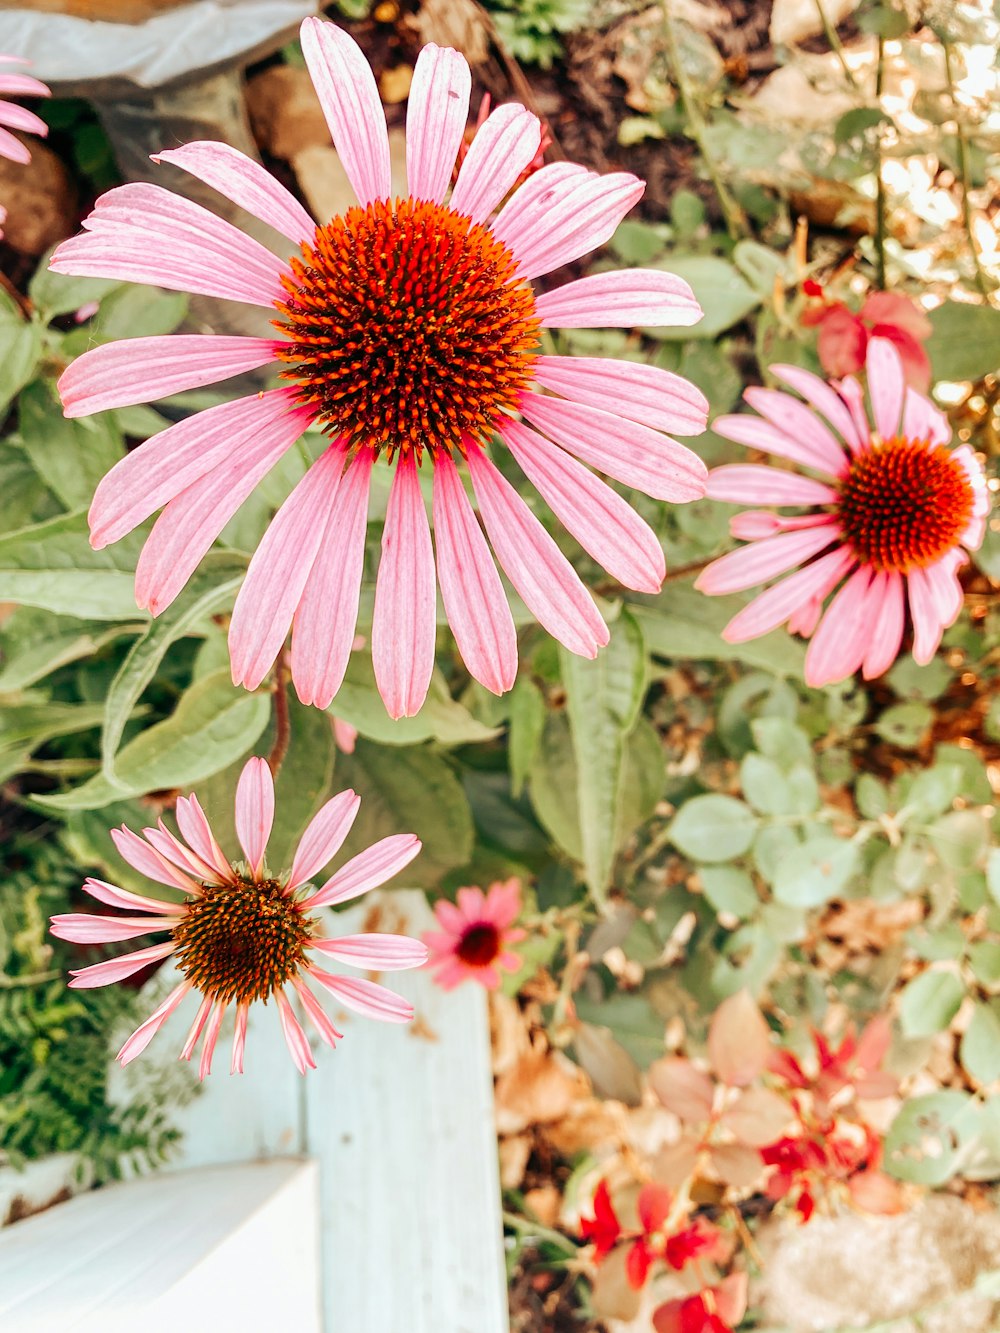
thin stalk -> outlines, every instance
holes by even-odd
[[[824,35],[832,51],[836,56],[841,66],[848,84],[857,92],[861,92],[859,85],[846,59],[844,48],[837,33],[835,25],[831,21],[824,6],[823,0],[814,0],[815,5],[822,27]]]
[[[876,260],[876,280],[879,290],[886,290],[886,264],[885,253],[886,231],[886,195],[883,175],[882,128],[880,123],[876,128],[876,234],[875,238]],[[884,40],[880,33],[878,37],[878,46],[875,95],[877,104],[880,110],[884,81]]]
[[[275,739],[267,761],[273,778],[276,778],[288,749],[290,737],[290,723],[288,693],[288,669],[286,648],[283,644],[276,661],[273,695],[273,704],[275,724]]]
[[[558,1246],[569,1257],[576,1256],[577,1246],[562,1233],[505,1209],[502,1213],[502,1222],[522,1236],[545,1240]]]
[[[9,990],[34,986],[59,978],[62,974],[58,968],[44,971],[12,977],[0,974],[0,990]]]
[[[947,88],[954,114],[958,154],[962,218],[974,266],[976,285],[984,300],[991,301],[991,290],[981,264],[972,226],[972,216],[969,196],[970,186],[970,170],[968,144],[955,91],[950,41],[943,41],[944,63]]]

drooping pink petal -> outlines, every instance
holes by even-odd
[[[839,526],[831,521],[815,528],[784,533],[755,542],[731,552],[712,562],[699,576],[695,585],[699,590],[714,595],[742,591],[785,572],[818,554],[839,537]]]
[[[116,187],[99,197],[92,212],[84,221],[85,232],[59,244],[49,264],[52,271],[74,275],[113,278],[269,307],[285,298],[280,278],[288,271],[285,262],[236,227],[197,204],[156,185],[137,183]]]
[[[336,442],[315,462],[278,511],[252,557],[245,580],[236,600],[228,632],[233,681],[255,690],[270,669],[285,638],[323,536],[326,519],[339,484],[345,452]]]
[[[848,455],[842,445],[814,411],[794,397],[781,391],[753,386],[744,391],[744,399],[770,424],[800,444],[815,461],[814,466],[837,477],[845,475],[849,466]]]
[[[732,643],[741,643],[767,633],[785,623],[801,606],[814,600],[819,604],[835,588],[855,563],[855,558],[847,547],[837,547],[769,588],[751,601],[731,619],[722,632],[723,640]]]
[[[384,111],[372,69],[358,46],[348,34],[334,24],[315,18],[306,18],[300,30],[302,51],[343,167],[362,206],[389,197],[391,187],[389,145]]]
[[[212,997],[205,995],[202,999],[197,1012],[189,1030],[179,1058],[189,1061],[211,1011],[213,1003]]]
[[[462,658],[473,677],[495,694],[502,694],[512,687],[517,671],[517,641],[513,620],[500,578],[455,466],[448,454],[442,452],[435,460],[433,479],[433,513],[439,578],[445,611]]]
[[[527,280],[545,274],[590,252],[610,239],[620,222],[643,195],[645,183],[628,173],[611,173],[602,177],[582,170],[571,173],[563,169],[568,164],[558,163],[540,169],[521,186],[501,211],[492,226],[492,231],[514,254],[520,279]]]
[[[498,432],[525,473],[563,525],[589,554],[624,586],[648,593],[658,592],[665,576],[665,556],[656,534],[625,500],[575,459],[522,424],[507,420]]]
[[[127,911],[144,911],[153,913],[158,916],[179,916],[183,910],[182,904],[176,904],[134,893],[88,876],[82,887],[85,892],[96,900]]]
[[[254,880],[260,879],[267,843],[272,829],[275,805],[273,777],[266,761],[257,755],[248,760],[241,773],[236,790],[235,805],[235,819],[237,836],[246,855]]]
[[[171,163],[212,187],[250,214],[272,227],[297,245],[314,238],[316,225],[299,201],[260,164],[226,143],[204,140],[185,144],[178,148],[152,155],[152,161]]]
[[[875,612],[869,619],[870,637],[863,662],[863,675],[866,680],[876,679],[890,668],[898,655],[902,640],[905,618],[904,578],[898,573],[884,571],[875,574],[870,595],[878,603]]]
[[[235,1074],[244,1072],[244,1057],[249,1009],[249,1004],[241,1003],[236,1006],[236,1011],[230,1073]]]
[[[16,96],[30,96],[51,97],[51,91],[45,84],[33,76],[22,74],[6,72],[0,75],[0,94]],[[27,64],[32,62],[14,57],[5,55],[2,60],[12,63]]]
[[[224,883],[236,879],[231,865],[214,836],[207,818],[196,796],[192,793],[189,797],[178,797],[175,806],[175,815],[182,837],[203,861],[214,867]]]
[[[106,917],[85,913],[64,913],[51,917],[50,932],[58,938],[81,944],[98,944],[124,940],[150,933],[173,929],[177,918],[169,916],[154,916],[132,917],[124,916]]]
[[[306,1012],[323,1041],[332,1048],[335,1048],[337,1041],[343,1038],[343,1034],[337,1030],[308,986],[298,977],[293,976],[291,980]]]
[[[225,1001],[219,999],[214,1003],[206,1029],[199,1066],[199,1080],[203,1081],[210,1074],[213,1057],[226,1007]]]
[[[396,875],[416,857],[422,845],[418,838],[411,834],[399,834],[383,838],[352,858],[315,893],[303,900],[310,910],[320,907],[347,901],[383,884]]]
[[[65,417],[76,418],[108,409],[156,401],[176,393],[212,384],[260,367],[275,360],[275,348],[281,345],[270,339],[239,336],[170,334],[165,336],[140,337],[104,344],[84,353],[71,362],[57,382]]]
[[[376,586],[371,641],[375,679],[389,715],[394,719],[416,715],[423,704],[433,671],[436,627],[435,565],[429,527],[414,456],[410,451],[399,457],[387,507]]]
[[[948,552],[933,564],[926,567],[924,573],[929,583],[934,599],[936,610],[940,617],[943,627],[947,628],[956,620],[961,611],[964,598],[962,587],[956,572],[966,560],[964,553],[954,549]]]
[[[573,652],[589,658],[595,657],[599,648],[608,642],[609,632],[593,600],[567,560],[523,500],[476,445],[468,444],[467,459],[478,503],[489,538],[499,562],[522,599],[545,629]]]
[[[173,942],[166,942],[82,968],[71,970],[71,979],[68,984],[70,988],[86,989],[103,986],[125,979],[154,961],[164,958],[174,951],[175,946]]]
[[[357,620],[364,561],[369,485],[374,456],[371,450],[361,450],[345,471],[331,505],[320,547],[294,617],[291,654],[292,679],[301,702],[326,709],[340,689],[350,656]]]
[[[767,465],[728,465],[713,469],[708,476],[707,494],[710,498],[737,503],[754,503],[780,505],[832,505],[838,500],[838,492],[833,487],[806,477]]]
[[[429,43],[420,50],[414,69],[407,107],[406,126],[406,156],[409,193],[412,198],[440,203],[450,183],[453,169],[466,128],[471,90],[471,74],[468,63],[459,51]]]
[[[747,413],[720,416],[712,422],[712,428],[715,433],[751,448],[793,461],[831,477],[840,475],[825,464],[822,455],[818,455],[808,442],[777,428],[761,418]],[[841,451],[846,468],[847,452]]]
[[[307,971],[308,976],[321,984],[348,1007],[366,1016],[381,1021],[401,1023],[411,1021],[414,1013],[413,1006],[394,992],[376,983],[357,978],[340,976],[328,973],[316,967],[309,967]]]
[[[866,375],[870,400],[877,430],[883,441],[891,440],[899,430],[906,391],[905,379],[902,362],[898,351],[892,342],[884,338],[873,338],[869,341],[866,362]]]
[[[778,364],[768,367],[771,374],[794,389],[823,416],[840,435],[853,452],[857,452],[867,440],[869,432],[859,433],[857,424],[843,399],[828,382],[812,372],[793,365]]]
[[[308,824],[295,851],[288,884],[289,891],[295,890],[308,881],[334,857],[349,833],[360,807],[360,797],[351,789],[339,793],[326,802]]]
[[[535,380],[544,387],[575,402],[597,407],[658,430],[688,435],[698,435],[706,428],[709,405],[702,391],[681,376],[652,365],[599,357],[539,356],[534,365]]]
[[[601,472],[652,497],[677,503],[704,497],[707,480],[707,468],[697,454],[678,442],[647,427],[598,408],[540,395],[526,391],[521,398],[522,413],[529,422],[568,451]]]
[[[368,970],[403,970],[422,966],[427,960],[427,948],[419,941],[401,935],[371,932],[332,939],[313,939],[308,947],[313,948],[342,963]]]
[[[127,827],[123,825],[121,829],[111,829],[110,835],[118,852],[131,866],[142,874],[158,883],[165,884],[188,893],[199,892],[199,884],[195,879],[175,866],[173,862],[163,856]]]
[[[562,285],[537,297],[536,310],[544,328],[636,327],[691,326],[702,318],[703,312],[689,284],[679,277],[661,270],[631,269],[594,274]]]
[[[817,688],[846,679],[861,666],[874,628],[867,606],[869,590],[872,580],[872,570],[866,565],[855,571],[835,595],[822,618],[809,644],[806,655],[804,675],[807,685]]]
[[[501,202],[536,155],[541,141],[541,127],[537,117],[518,104],[498,106],[477,131],[461,167],[449,204],[453,211],[469,216],[475,222],[486,222],[493,211]]]
[[[127,1065],[144,1051],[166,1020],[177,1008],[192,988],[191,982],[183,981],[172,990],[161,1004],[129,1037],[118,1052],[117,1059],[123,1067]]]
[[[31,161],[31,150],[13,134],[6,129],[0,128],[0,156],[20,164],[25,165]]]
[[[913,441],[926,440],[935,445],[946,444],[950,441],[952,433],[947,417],[925,396],[917,392],[912,388],[906,387],[900,433],[905,438]]]
[[[294,401],[291,390],[279,389],[213,406],[158,433],[116,463],[99,484],[89,513],[92,546],[98,550],[121,538],[191,484],[225,461],[229,454],[274,429],[286,428]]]
[[[8,102],[0,102],[0,124],[8,126],[14,129],[44,137],[48,135],[48,125],[36,114],[26,108]]]
[[[308,1040],[283,990],[279,989],[274,992],[282,1029],[286,1044],[298,1071],[304,1075],[308,1069],[316,1067]]]

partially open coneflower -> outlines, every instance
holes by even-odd
[[[817,476],[805,476],[767,465],[722,466],[710,472],[708,494],[718,500],[805,509],[794,515],[754,509],[733,518],[732,533],[749,543],[709,564],[695,585],[709,594],[733,593],[779,578],[728,622],[722,636],[733,644],[754,638],[787,623],[789,629],[811,638],[805,661],[805,680],[816,687],[845,679],[860,668],[866,680],[885,673],[900,653],[909,608],[915,661],[927,664],[962,607],[962,592],[956,572],[983,540],[989,501],[984,474],[969,445],[951,449],[948,421],[932,403],[906,384],[899,352],[890,341],[874,337],[868,345],[866,365],[870,420],[859,381],[851,377],[831,384],[800,368],[777,364],[770,371],[805,399],[776,390],[750,387],[743,395],[760,416],[730,415],[713,423],[718,434],[796,464]]]
[[[381,1021],[406,1022],[414,1016],[412,1006],[392,991],[370,980],[332,974],[317,965],[316,956],[368,970],[397,970],[422,966],[428,955],[423,944],[403,936],[372,933],[329,938],[323,908],[348,901],[380,885],[402,870],[420,852],[420,840],[409,834],[389,836],[355,856],[316,889],[310,882],[340,850],[357,814],[361,798],[348,789],[329,800],[306,827],[287,873],[273,873],[264,859],[274,814],[274,789],[270,770],[263,759],[251,758],[243,769],[236,793],[236,829],[246,860],[232,863],[221,850],[195,795],[177,800],[176,819],[184,841],[172,835],[162,821],[139,836],[125,827],[110,833],[121,856],[140,873],[185,895],[175,902],[145,897],[91,877],[83,888],[98,901],[123,910],[127,915],[64,914],[52,917],[52,934],[78,944],[102,944],[165,931],[167,941],[72,971],[71,987],[97,987],[123,980],[153,962],[172,956],[182,979],[152,1015],[126,1040],[118,1056],[123,1066],[137,1057],[189,992],[201,999],[181,1055],[188,1060],[203,1033],[199,1076],[208,1075],[225,1011],[235,1009],[231,1072],[241,1072],[250,1005],[274,999],[285,1040],[299,1071],[315,1067],[308,1039],[294,1011],[296,998],[321,1039],[333,1047],[340,1036],[310,987],[316,985],[331,993],[339,1004]]]
[[[500,970],[515,971],[521,967],[522,959],[508,947],[525,939],[526,931],[511,926],[521,910],[520,886],[517,879],[492,884],[486,893],[479,887],[461,887],[457,894],[457,904],[442,899],[435,904],[434,910],[440,931],[423,933],[422,938],[430,953],[428,965],[435,970],[434,981],[444,989],[451,990],[466,980],[473,980],[489,989],[495,989],[500,985]]]
[[[566,327],[690,325],[702,315],[688,284],[661,269],[600,272],[538,296],[530,283],[607,241],[645,188],[629,173],[601,176],[565,161],[538,169],[499,207],[537,153],[542,134],[537,118],[519,105],[500,105],[481,125],[448,192],[468,120],[471,74],[460,53],[428,44],[416,62],[406,116],[408,198],[391,199],[388,132],[374,76],[356,43],[333,24],[309,17],[302,26],[302,50],[358,205],[319,225],[262,167],[222,143],[197,143],[159,154],[272,226],[293,249],[284,260],[210,212],[153,184],[129,184],[103,195],[78,236],[60,245],[50,265],[56,272],[124,279],[264,306],[272,312],[277,338],[186,335],[142,338],[96,347],[71,364],[59,383],[68,416],[146,402],[273,364],[284,386],[208,409],[159,433],[118,463],[99,486],[89,515],[94,548],[113,543],[162,508],[136,568],[136,600],[156,615],[171,603],[240,504],[308,426],[324,430],[330,442],[276,515],[253,558],[232,615],[229,640],[234,680],[254,689],[265,678],[291,626],[291,675],[301,701],[328,708],[342,683],[358,615],[372,465],[394,466],[375,590],[371,642],[377,686],[391,716],[412,715],[422,706],[434,665],[436,581],[460,652],[471,674],[495,694],[511,688],[518,665],[514,623],[491,550],[534,617],[569,650],[592,658],[608,639],[608,629],[585,586],[543,525],[489,456],[498,440],[582,547],[624,586],[653,593],[665,577],[664,556],[656,534],[594,470],[665,501],[690,501],[704,495],[706,470],[698,456],[665,433],[699,434],[707,421],[707,401],[697,388],[666,370],[628,361],[542,355],[541,330]],[[417,470],[426,462],[433,468],[433,543]],[[465,488],[471,482],[485,534]]]
[[[32,133],[44,138],[48,133],[48,125],[32,111],[15,103],[4,100],[6,96],[22,97],[27,96],[50,97],[50,90],[46,85],[32,76],[19,72],[10,72],[0,69],[0,156],[22,164],[27,164],[31,158],[30,149],[10,131],[15,130]],[[30,63],[22,58],[0,53],[0,66],[15,65],[23,66]]]

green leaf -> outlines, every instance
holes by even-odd
[[[0,410],[5,410],[21,389],[34,377],[41,354],[41,326],[35,322],[26,322],[17,315],[11,317],[5,314],[0,315]]]
[[[77,311],[80,307],[93,301],[100,301],[121,285],[117,280],[88,277],[72,277],[65,274],[53,272],[47,265],[53,251],[49,251],[40,261],[39,266],[29,284],[28,294],[41,319],[47,323],[57,316]]]
[[[917,774],[905,794],[903,811],[920,819],[930,819],[947,811],[961,791],[963,772],[957,764],[938,764]]]
[[[943,1090],[938,1092],[913,1098],[905,1102],[889,1130],[885,1140],[885,1164],[888,1172],[900,1179],[931,1187],[943,1186],[955,1175],[978,1132],[981,1108],[968,1094],[955,1090]]]
[[[3,633],[3,666],[0,670],[0,694],[21,691],[67,664],[96,654],[115,638],[141,631],[142,625],[115,625],[109,628],[97,623],[89,625],[29,607],[21,607],[7,619]]]
[[[639,992],[628,994],[617,991],[599,1001],[584,998],[581,991],[574,999],[574,1005],[580,1020],[609,1028],[616,1040],[632,1057],[641,1068],[645,1069],[655,1059],[664,1054],[665,1020],[655,1012],[646,996]]]
[[[124,454],[123,441],[108,413],[78,420],[65,418],[49,384],[43,381],[36,381],[24,387],[18,398],[19,427],[24,450],[38,474],[67,511],[90,506],[97,484]]]
[[[956,1015],[965,995],[965,988],[959,976],[952,971],[932,967],[911,980],[901,991],[899,1013],[903,1033],[907,1038],[928,1037],[946,1029]]]
[[[629,608],[641,627],[649,650],[655,655],[671,661],[690,658],[712,661],[738,660],[781,676],[802,677],[805,653],[803,645],[781,630],[741,644],[729,644],[720,637],[725,625],[745,603],[736,597],[707,597],[693,589],[679,584],[668,584],[655,600]]]
[[[187,312],[188,299],[184,294],[152,290],[147,286],[124,284],[103,300],[99,311],[92,321],[92,327],[101,339],[109,340],[168,334],[178,327]]]
[[[510,706],[508,744],[508,762],[510,771],[512,796],[519,797],[536,757],[546,721],[546,704],[541,692],[527,674],[518,677],[510,696]]]
[[[996,903],[1000,904],[1000,848],[992,848],[989,853],[986,865],[986,879],[988,891]]]
[[[926,345],[935,378],[954,381],[976,380],[1000,368],[1000,310],[988,305],[946,301],[928,314],[933,331]]]
[[[583,861],[583,851],[578,809],[576,764],[568,717],[564,712],[551,712],[546,719],[541,745],[529,778],[531,801],[540,822],[556,844],[575,861]]]
[[[890,806],[887,788],[881,780],[869,773],[863,773],[858,778],[855,788],[855,799],[860,813],[864,818],[876,820],[888,813]]]
[[[662,341],[686,341],[690,339],[712,339],[742,320],[760,304],[760,296],[732,264],[715,256],[672,255],[656,267],[666,268],[689,283],[704,312],[704,319],[690,328],[659,328],[646,330],[650,336]]]
[[[856,844],[828,833],[822,833],[814,836],[782,857],[778,863],[773,885],[774,896],[781,902],[795,907],[808,908],[816,907],[843,893],[858,868],[860,858]]]
[[[795,802],[790,783],[781,768],[775,761],[755,752],[750,752],[743,758],[740,768],[740,784],[744,795],[757,812],[772,815],[785,815],[793,812]]]
[[[987,1086],[1000,1078],[1000,1019],[992,1006],[978,1002],[962,1039],[960,1049],[960,1057],[963,1068],[979,1083]]]
[[[269,863],[278,869],[290,867],[294,851],[307,823],[331,794],[336,752],[331,727],[322,724],[314,709],[302,705],[290,694],[289,703],[290,743],[275,783],[275,820],[268,846]]]
[[[80,786],[63,794],[35,798],[46,807],[68,810],[100,808],[127,795],[138,795],[159,789],[185,788],[219,771],[250,750],[264,730],[270,713],[270,697],[266,694],[254,694],[233,686],[228,669],[197,680],[182,696],[172,716],[140,733],[119,752],[116,767],[117,786],[100,773]]]
[[[877,127],[892,123],[890,118],[886,113],[875,107],[855,107],[841,115],[834,127],[834,142],[838,145],[844,145],[853,140],[865,138]]]
[[[694,860],[714,863],[734,859],[749,850],[757,830],[758,821],[748,806],[742,801],[726,795],[708,794],[694,797],[683,804],[669,827],[670,839],[682,853]]]
[[[777,762],[785,772],[791,772],[802,764],[812,765],[814,761],[813,750],[806,732],[788,718],[777,716],[765,716],[754,719],[750,724],[755,743],[760,753]]]
[[[134,570],[143,535],[133,534],[99,552],[90,547],[85,512],[60,516],[0,537],[0,600],[20,603],[83,619],[110,620],[134,620],[138,616],[133,589]]]
[[[577,770],[577,796],[585,878],[591,893],[601,899],[609,883],[615,854],[625,737],[634,725],[645,693],[647,678],[647,661],[641,631],[631,615],[624,613],[611,628],[610,642],[592,661],[561,650],[562,670]]]
[[[941,861],[950,869],[965,870],[975,867],[986,851],[989,839],[989,825],[983,814],[972,810],[952,811],[936,821],[927,831],[930,840]]]
[[[736,867],[719,865],[715,866],[698,866],[698,874],[705,897],[717,913],[726,913],[741,919],[755,915],[761,905],[751,877],[747,871]]]
[[[435,669],[424,705],[416,716],[394,720],[388,714],[376,684],[370,651],[352,653],[343,684],[328,711],[353,726],[366,738],[391,746],[410,745],[433,739],[449,746],[487,741],[498,735],[498,729],[484,726],[462,704],[451,698],[446,682],[440,672]]]
[[[929,706],[923,703],[913,702],[894,705],[883,712],[874,724],[874,730],[880,738],[901,748],[916,749],[933,723],[933,713]]]

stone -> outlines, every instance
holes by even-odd
[[[63,162],[53,151],[36,139],[24,139],[31,147],[32,161],[24,166],[0,157],[0,198],[8,211],[3,228],[5,241],[14,249],[28,256],[38,256],[74,232],[78,205],[76,193]]]

